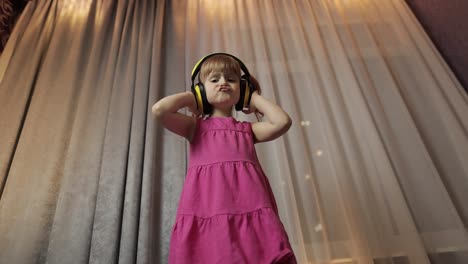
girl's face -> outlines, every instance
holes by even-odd
[[[203,83],[205,88],[208,102],[215,108],[222,110],[226,110],[230,109],[238,102],[240,95],[240,82],[239,77],[234,74],[230,73],[225,73],[216,71],[212,71],[207,77]]]

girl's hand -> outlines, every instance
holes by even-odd
[[[256,110],[255,106],[254,106],[251,104],[248,109],[242,110],[243,113],[248,114],[254,113]]]
[[[245,110],[242,110],[243,113],[248,114],[254,113],[256,110],[255,102],[255,98],[258,96],[260,96],[256,90],[255,90],[252,95],[250,102],[249,108]]]
[[[197,108],[197,104],[195,99],[192,93],[191,94],[193,99],[191,104],[188,107],[187,105],[189,112],[193,113],[192,114],[192,117],[197,117],[197,119],[200,115],[201,117],[201,113]]]

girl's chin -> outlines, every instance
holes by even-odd
[[[223,98],[218,98],[218,100],[210,100],[210,104],[214,105],[212,106],[217,106],[223,108],[229,108],[231,106],[235,105],[237,101],[230,99],[232,98],[226,98],[224,101]]]

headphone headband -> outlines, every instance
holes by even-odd
[[[216,55],[225,55],[230,57],[236,60],[239,64],[241,69],[244,73],[249,80],[250,74],[247,68],[241,60],[233,55],[226,53],[214,53],[209,55],[208,55],[199,60],[195,65],[192,71],[191,77],[192,85],[198,73],[200,72],[202,64],[209,58]]]

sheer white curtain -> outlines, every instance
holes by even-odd
[[[260,158],[274,189],[285,225],[300,263],[448,263],[444,257],[464,263],[468,246],[466,225],[468,221],[468,124],[468,97],[402,0],[392,0],[224,1],[201,0],[197,1],[174,1],[172,12],[180,17],[176,37],[178,42],[185,43],[185,77],[189,76],[193,64],[201,57],[209,53],[222,51],[238,55],[260,82],[266,96],[281,105],[293,118],[294,124],[287,134],[276,141],[257,145]],[[255,121],[241,114],[240,118]]]

